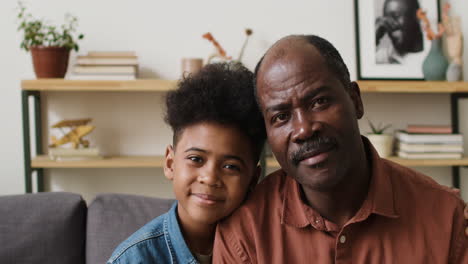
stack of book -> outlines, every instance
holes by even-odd
[[[417,125],[409,125],[405,131],[398,131],[396,134],[397,144],[396,144],[398,156],[403,158],[412,159],[460,159],[463,155],[463,138],[461,134],[453,134],[450,126]]]
[[[69,79],[76,80],[135,80],[138,72],[138,58],[134,52],[130,51],[117,52],[93,51],[84,56],[78,56],[75,64],[72,69]]]

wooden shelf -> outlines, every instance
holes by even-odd
[[[31,164],[33,168],[162,168],[164,163],[164,156],[116,156],[108,157],[98,160],[68,161],[57,161],[51,160],[46,154],[33,158]],[[422,160],[412,160],[395,157],[390,157],[388,159],[401,165],[410,167],[437,166],[468,166],[468,156],[462,159],[444,160],[436,160],[432,159],[428,160],[420,159]],[[273,158],[267,158],[266,162],[268,168],[279,168],[278,162]]]
[[[94,91],[99,92],[103,91],[108,92],[110,91],[115,92],[133,92],[137,91],[146,92],[163,92],[171,90],[176,87],[177,81],[171,80],[150,79],[146,79],[123,81],[101,80],[76,80],[54,79],[38,79],[36,80],[23,80],[21,83],[22,90],[33,91]]]
[[[362,93],[455,93],[468,92],[468,82],[458,82],[436,81],[358,81],[359,86]]]
[[[454,166],[468,166],[468,156],[461,159],[448,159],[450,160],[445,159],[441,160],[431,159],[406,159],[395,157],[389,157],[387,159],[399,164],[403,166],[412,167],[431,167]],[[270,168],[279,168],[279,165],[275,158],[267,158],[266,165]]]
[[[72,161],[56,161],[52,160],[46,155],[43,155],[32,158],[31,165],[32,168],[162,168],[164,163],[164,156],[117,156],[105,157],[102,159],[94,160]]]
[[[101,80],[77,80],[55,79],[39,79],[35,80],[23,80],[21,84],[22,90],[33,91],[105,91],[128,92],[133,91],[162,92],[171,90],[176,87],[177,81],[175,80],[146,79],[123,81]],[[362,93],[443,93],[468,92],[468,82],[427,81],[358,81]]]

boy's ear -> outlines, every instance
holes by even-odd
[[[255,188],[261,175],[262,170],[261,166],[257,166],[255,170],[254,174],[248,187],[243,201],[244,202],[247,200],[251,193]]]
[[[258,165],[254,173],[253,177],[249,186],[249,191],[252,191],[255,187],[257,185],[258,181],[260,178],[262,171],[262,167],[259,165]]]
[[[164,173],[166,178],[172,181],[174,177],[174,168],[173,170],[174,162],[174,149],[172,145],[168,145],[166,148],[165,154],[164,169]]]

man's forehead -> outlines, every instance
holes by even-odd
[[[296,40],[286,40],[282,43],[276,45],[266,54],[258,73],[257,84],[260,85],[277,81],[284,81],[294,76],[307,75],[319,72],[327,71],[328,69],[324,59],[318,50],[312,45],[301,39],[300,41]]]

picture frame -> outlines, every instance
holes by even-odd
[[[426,37],[426,35],[416,14],[417,9],[421,8],[426,12],[431,24],[435,27],[440,20],[440,11],[439,0],[355,0],[355,19],[357,72],[359,80],[423,80],[422,64],[430,49],[432,43]]]

